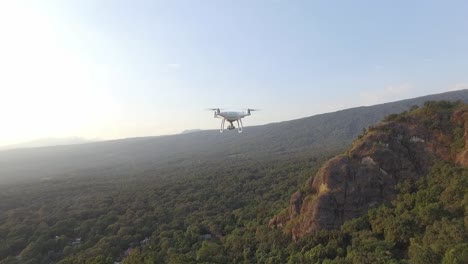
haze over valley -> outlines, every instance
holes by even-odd
[[[164,167],[188,166],[201,162],[216,162],[228,159],[268,159],[305,153],[320,156],[324,153],[331,153],[335,150],[345,149],[362,130],[376,123],[387,115],[407,111],[412,105],[421,105],[426,101],[449,100],[460,100],[468,103],[468,90],[461,90],[367,107],[359,107],[305,118],[259,126],[252,126],[247,128],[248,132],[240,136],[234,133],[220,133],[214,130],[201,131],[185,134],[154,137],[142,137],[75,145],[12,150],[0,152],[0,157],[3,163],[0,169],[0,183],[19,181],[27,179],[33,179],[78,176],[89,170],[93,171],[110,170],[114,173],[125,175],[131,170],[140,171]]]

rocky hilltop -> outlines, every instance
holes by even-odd
[[[422,108],[415,106],[410,111],[397,115],[391,115],[376,125],[371,127],[356,139],[348,150],[343,154],[333,158],[326,162],[314,176],[308,179],[304,187],[292,195],[289,207],[269,221],[272,228],[280,228],[291,235],[295,241],[304,235],[322,229],[337,229],[347,220],[363,215],[370,209],[392,200],[395,196],[394,186],[405,179],[416,180],[427,173],[433,164],[438,160],[444,160],[464,166],[468,166],[468,150],[467,146],[468,136],[468,106],[463,103],[439,102],[426,102]]]

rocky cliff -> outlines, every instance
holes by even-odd
[[[464,166],[468,166],[468,106],[460,103],[442,102],[428,102],[421,108],[414,107],[411,112],[405,112],[399,115],[390,115],[384,121],[370,128],[357,139],[346,153],[331,159],[324,164],[314,177],[309,178],[303,188],[292,195],[289,207],[270,221],[270,227],[279,228],[292,235],[294,241],[306,234],[322,229],[338,229],[344,221],[363,215],[371,208],[376,207],[393,199],[395,195],[394,186],[404,180],[416,180],[421,176],[427,173],[431,166],[439,159],[456,163]]]

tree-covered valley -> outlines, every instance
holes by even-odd
[[[287,228],[274,228],[270,223],[273,218],[289,209],[291,196],[298,190],[309,192],[305,185],[320,169],[327,160],[341,153],[351,153],[346,149],[361,143],[372,135],[374,128],[368,128],[374,115],[368,119],[349,113],[342,113],[348,120],[350,116],[362,119],[358,126],[350,128],[350,124],[356,124],[352,119],[338,130],[323,131],[322,135],[309,135],[316,139],[313,144],[300,140],[309,136],[298,137],[299,143],[294,141],[295,132],[284,141],[280,138],[259,144],[254,137],[236,149],[228,140],[229,155],[222,155],[221,149],[210,150],[197,156],[188,150],[179,158],[154,164],[149,161],[128,163],[121,161],[121,166],[88,167],[82,170],[62,171],[50,177],[41,176],[26,182],[21,181],[0,185],[0,263],[289,263],[466,263],[468,259],[468,169],[456,161],[437,159],[419,178],[403,179],[394,185],[394,199],[387,201],[344,223],[337,229],[325,229],[305,234],[294,241]],[[453,113],[467,108],[463,103],[435,102],[399,111],[388,111],[378,120],[391,113],[401,113],[387,116],[385,123],[410,125],[418,121],[434,135],[440,135],[448,145],[451,155],[459,155],[465,148],[466,127],[450,124]],[[344,123],[335,116],[327,116],[336,123]],[[331,131],[341,139],[333,142]],[[320,145],[317,138],[328,139]],[[282,129],[282,133],[295,130]],[[367,109],[374,114],[376,109]],[[239,155],[246,152],[255,154]]]
[[[149,258],[153,261],[177,263],[184,262],[198,262],[197,253],[204,246],[216,246],[217,252],[212,261],[225,262],[229,260],[229,249],[220,250],[223,241],[230,234],[249,234],[255,243],[256,231],[263,232],[263,236],[270,236],[271,232],[265,224],[274,213],[287,205],[288,196],[316,169],[323,159],[309,155],[266,161],[245,160],[234,158],[224,163],[210,163],[167,171],[149,171],[140,175],[117,178],[102,174],[97,177],[86,177],[41,181],[34,184],[2,187],[1,198],[2,221],[1,229],[2,239],[1,256],[4,263],[49,263],[63,259],[61,263],[82,263],[103,255],[113,261],[125,256],[129,247],[137,251],[157,247],[158,254]],[[239,246],[245,244],[234,236],[229,240]],[[252,247],[248,260],[256,254]],[[79,237],[81,243],[74,243]]]

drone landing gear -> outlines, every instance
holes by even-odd
[[[224,129],[224,125],[226,120],[223,118],[221,122],[220,134],[221,133],[223,133]]]
[[[242,121],[240,118],[239,120],[235,120],[237,121],[238,129],[238,133],[242,133],[243,131],[243,126]],[[227,126],[228,131],[229,130],[234,130],[236,128],[233,123],[233,121],[229,121],[230,123],[231,124]],[[223,133],[226,119],[223,119],[221,122],[220,133]]]
[[[238,129],[238,133],[242,133],[243,132],[243,128],[242,119],[238,119],[240,120],[237,120]]]

